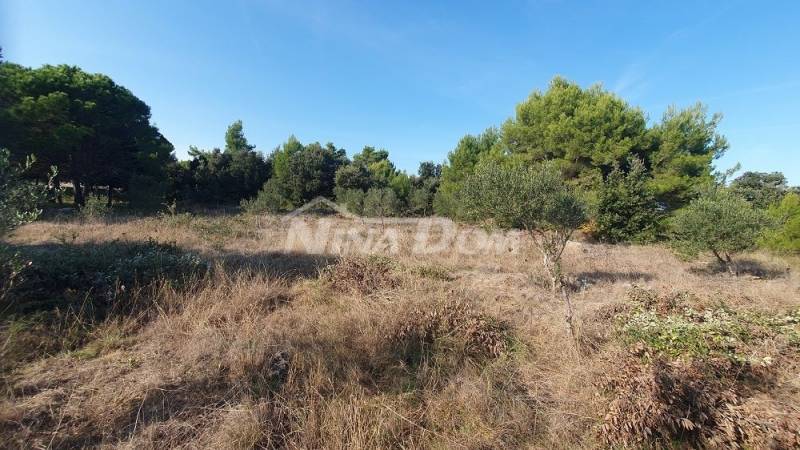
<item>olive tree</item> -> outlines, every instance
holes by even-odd
[[[379,217],[379,218],[395,216],[399,214],[400,206],[399,201],[393,189],[389,188],[371,188],[366,194],[363,200],[363,208],[362,212],[364,216],[371,217]]]
[[[29,157],[24,164],[20,166],[12,164],[9,160],[9,151],[0,148],[0,238],[14,228],[25,223],[35,220],[41,212],[40,205],[46,194],[46,186],[38,185],[23,179],[23,175],[35,162],[34,157]]]
[[[572,234],[586,219],[586,207],[577,192],[565,182],[558,168],[551,164],[542,164],[529,167],[508,167],[492,162],[477,166],[475,171],[465,182],[463,188],[464,210],[468,218],[479,221],[487,221],[492,225],[502,229],[515,229],[524,231],[531,237],[542,257],[542,263],[550,279],[552,289],[554,293],[560,292],[566,307],[565,317],[571,336],[575,337],[573,322],[573,310],[562,271],[561,258],[565,247]]]
[[[23,179],[23,175],[34,163],[34,157],[28,157],[24,165],[18,166],[9,162],[9,152],[0,148],[0,238],[18,226],[36,219],[41,212],[40,206],[46,197],[48,187],[35,184]],[[25,266],[14,252],[0,241],[0,313],[4,311],[6,307],[2,304],[8,290],[21,271]],[[51,167],[51,173],[55,176],[55,169]]]
[[[753,247],[760,235],[765,222],[765,217],[762,211],[753,207],[749,202],[725,189],[719,188],[694,200],[686,207],[678,211],[672,221],[672,243],[677,251],[687,257],[695,257],[703,252],[711,252],[722,265],[733,275],[738,275],[738,270],[732,256]]]

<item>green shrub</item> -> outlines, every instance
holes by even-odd
[[[209,267],[198,256],[182,251],[174,245],[159,243],[151,240],[146,242],[71,244],[55,247],[45,247],[26,251],[24,256],[31,261],[27,276],[10,291],[9,295],[14,303],[13,311],[22,312],[49,310],[54,308],[78,305],[91,310],[95,316],[101,317],[126,299],[132,289],[163,279],[179,286],[187,279],[205,273]]]
[[[733,193],[743,198],[752,204],[757,208],[764,209],[779,202],[788,191],[787,181],[784,175],[779,172],[768,173],[747,171],[732,181],[729,187]]]
[[[766,231],[760,243],[765,247],[776,252],[793,253],[800,253],[800,194],[794,193],[785,195],[779,204],[771,206],[768,210],[767,214],[770,219],[774,221],[775,226]]]
[[[703,252],[711,252],[723,266],[733,274],[739,274],[732,257],[734,254],[753,248],[766,222],[762,211],[756,209],[747,201],[720,188],[700,197],[678,212],[672,220],[672,244],[678,252],[688,257],[694,257]]]
[[[598,207],[596,222],[596,236],[605,242],[649,241],[655,238],[658,213],[655,197],[648,185],[648,176],[643,163],[638,159],[633,159],[630,164],[630,168],[626,174],[618,167],[609,175],[599,192]]]
[[[167,244],[160,244],[154,241],[150,241],[129,251],[128,255],[115,261],[109,268],[106,279],[109,284],[120,283],[127,286],[142,285],[161,279],[183,282],[186,278],[205,273],[207,266],[196,254],[181,252],[176,246]]]
[[[334,189],[337,203],[344,205],[347,210],[351,213],[359,215],[363,214],[364,199],[366,195],[364,191],[355,188],[347,189],[338,187]]]
[[[188,287],[188,282],[208,271],[207,265],[194,254],[182,252],[177,246],[149,242],[72,244],[20,250],[31,263],[24,275],[9,290],[4,306],[0,309],[3,325],[0,329],[0,341],[5,342],[0,351],[0,373],[12,369],[22,362],[32,360],[48,354],[79,349],[94,337],[98,325],[111,323],[120,317],[142,320],[151,305],[149,293],[140,294],[141,290],[167,283],[180,290]]]
[[[8,150],[0,149],[0,239],[16,227],[34,220],[42,213],[40,206],[47,197],[47,187],[38,186],[23,179],[23,174],[31,167],[35,160],[33,157],[29,157],[23,166],[15,166],[10,163]],[[17,252],[0,242],[0,315],[7,309],[5,302],[7,293],[14,284],[20,281],[20,276],[28,264],[23,260]],[[54,177],[56,169],[51,169]]]
[[[686,302],[687,296],[680,295],[657,296],[646,290],[645,295],[631,296],[636,305],[629,313],[621,315],[618,330],[628,344],[644,344],[651,356],[682,357],[694,358],[705,357],[723,357],[739,363],[767,364],[771,363],[771,355],[763,352],[765,341],[783,340],[789,346],[800,348],[800,310],[774,315],[756,312],[740,311],[728,307],[723,304],[707,309],[698,309]]]
[[[795,448],[800,440],[796,425],[799,418],[796,409],[784,402],[763,399],[759,394],[773,389],[785,363],[800,350],[800,311],[781,314],[740,311],[721,305],[704,309],[688,302],[695,297],[684,293],[665,295],[642,289],[635,289],[628,294],[632,304],[618,318],[617,332],[629,346],[629,352],[620,356],[597,384],[608,399],[605,416],[599,430],[600,437],[608,446],[618,448]]]
[[[9,160],[9,151],[0,148],[0,238],[15,227],[34,220],[41,214],[41,205],[47,197],[47,187],[38,186],[23,179],[23,174],[31,167],[35,160],[32,156],[28,159],[24,165],[18,166],[13,165]]]
[[[248,214],[259,214],[268,212],[275,213],[284,212],[293,209],[292,203],[288,198],[282,187],[278,181],[274,179],[270,179],[258,193],[255,198],[242,200],[240,204],[241,208]]]
[[[104,219],[107,217],[111,210],[106,199],[100,196],[92,195],[86,197],[85,204],[79,208],[79,215],[83,220],[92,221],[96,221]]]
[[[400,211],[400,202],[396,195],[394,190],[390,188],[371,188],[366,194],[363,201],[363,215],[370,217],[390,217],[399,215]]]
[[[453,281],[455,278],[447,268],[433,264],[422,264],[420,265],[413,266],[408,269],[410,274],[425,278],[442,281]]]

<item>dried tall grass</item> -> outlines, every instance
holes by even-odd
[[[727,277],[694,269],[661,248],[570,243],[565,254],[565,271],[570,274],[583,343],[580,352],[574,351],[563,329],[560,304],[543,282],[538,263],[518,254],[490,256],[447,253],[429,255],[423,263],[405,252],[386,260],[284,252],[280,222],[238,217],[136,218],[109,224],[38,222],[19,229],[11,240],[17,244],[58,244],[67,237],[77,243],[157,239],[197,252],[215,263],[215,269],[187,290],[163,282],[141,293],[147,297],[147,312],[130,323],[120,318],[97,325],[91,343],[81,351],[54,354],[23,364],[7,376],[7,392],[0,406],[1,445],[10,448],[99,446],[129,448],[563,448],[600,447],[608,442],[599,431],[610,401],[595,388],[602,376],[619,370],[619,357],[626,349],[613,334],[614,321],[629,290],[634,284],[667,293],[680,290],[694,292],[699,300],[722,298],[735,307],[772,313],[800,306],[800,280],[794,270],[775,277]],[[782,396],[784,403],[800,403],[796,359],[781,364],[773,391],[766,391],[747,405],[750,415]],[[785,262],[765,255],[752,256],[763,265],[779,267]],[[412,240],[413,228],[409,226],[402,238]],[[775,418],[794,424],[794,417]]]

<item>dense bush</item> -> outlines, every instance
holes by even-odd
[[[333,198],[335,178],[338,169],[347,163],[346,152],[330,143],[323,147],[319,142],[303,145],[293,136],[271,154],[272,176],[259,192],[255,201],[244,203],[245,208],[251,211],[266,211],[279,212],[292,210],[319,196]]]
[[[250,214],[256,214],[266,212],[277,213],[291,210],[293,206],[289,200],[281,184],[276,179],[269,179],[253,199],[245,199],[241,201],[240,205],[244,211]]]
[[[83,220],[92,221],[96,221],[105,218],[110,213],[111,209],[105,199],[99,196],[93,195],[87,195],[85,199],[85,204],[79,208],[79,215]]]
[[[261,153],[256,151],[254,146],[250,145],[244,135],[242,121],[236,121],[228,127],[225,137],[226,144],[224,150],[214,149],[208,152],[191,146],[189,153],[192,159],[178,164],[173,176],[176,194],[181,199],[203,204],[237,204],[256,195],[270,176],[270,166]]]
[[[0,316],[3,322],[0,333],[6,343],[0,351],[0,377],[21,363],[49,354],[77,350],[96,337],[96,331],[103,326],[116,327],[112,324],[137,322],[151,316],[153,303],[152,296],[158,287],[165,285],[170,289],[186,289],[188,280],[194,281],[208,270],[208,265],[195,255],[181,251],[175,245],[146,242],[131,242],[91,243],[84,245],[66,243],[57,246],[25,247],[18,250],[29,263],[22,277],[8,290],[0,308]],[[98,350],[84,349],[80,355],[90,355]],[[161,304],[161,312],[168,306]]]
[[[396,171],[388,159],[388,153],[384,151],[374,151],[368,146],[363,152],[356,155],[352,163],[344,166],[337,171],[334,193],[337,202],[345,206],[352,213],[376,217],[407,215],[420,216],[432,214],[434,197],[439,187],[442,166],[429,162],[421,162],[417,175],[409,176],[404,171]]]
[[[336,202],[342,205],[351,213],[359,215],[363,214],[363,209],[366,192],[360,189],[353,188],[349,189],[339,188],[338,185],[335,189]]]
[[[626,174],[620,167],[616,167],[607,178],[599,192],[598,207],[596,218],[596,234],[601,240],[609,242],[642,241],[648,241],[654,239],[659,217],[655,198],[648,184],[648,177],[643,163],[638,159],[632,159]]]
[[[10,160],[8,151],[0,149],[0,238],[19,225],[35,220],[41,212],[41,206],[45,199],[47,192],[45,188],[23,180],[24,173],[31,167],[36,159],[30,157],[27,162],[21,166],[14,165]]]
[[[366,192],[363,202],[363,215],[370,217],[389,217],[398,215],[401,210],[401,204],[394,190],[390,188],[373,188]]]
[[[733,275],[738,273],[732,255],[753,248],[765,223],[764,214],[745,200],[720,187],[693,201],[675,215],[671,224],[673,245],[682,254],[692,258],[703,252],[711,252]]]
[[[35,220],[41,212],[40,206],[47,197],[47,189],[24,180],[21,176],[32,166],[34,159],[30,156],[24,166],[15,166],[9,160],[9,152],[0,148],[0,240],[16,226]],[[0,314],[5,310],[5,298],[8,291],[14,282],[18,281],[19,276],[26,265],[16,252],[0,241]]]
[[[477,136],[467,135],[460,140],[455,149],[448,154],[448,159],[441,169],[441,184],[435,195],[432,205],[435,212],[440,215],[455,218],[462,216],[461,211],[462,202],[459,196],[464,182],[473,172],[478,163],[488,158],[489,154],[500,145],[502,135],[495,128],[490,128]]]
[[[739,311],[721,304],[708,308],[700,308],[690,303],[691,296],[680,293],[671,295],[660,296],[650,291],[634,289],[629,296],[634,306],[631,311],[620,316],[619,331],[624,341],[630,344],[644,344],[651,354],[665,357],[724,358],[740,364],[769,365],[775,355],[766,352],[763,341],[770,341],[773,350],[787,347],[800,349],[800,311],[790,311],[785,314],[771,315],[755,312]]]
[[[800,253],[800,194],[794,193],[790,193],[783,197],[779,204],[773,205],[768,209],[767,214],[774,223],[774,226],[767,230],[761,242],[767,248],[776,252],[791,253]]]
[[[760,172],[751,172],[747,171],[735,179],[730,183],[730,188],[733,193],[742,197],[758,208],[767,208],[779,202],[788,191],[787,181],[784,175],[779,172],[766,173]]]
[[[184,281],[208,271],[207,264],[194,254],[181,251],[174,245],[149,241],[143,242],[92,243],[85,245],[68,243],[55,247],[29,248],[24,250],[25,257],[31,261],[26,277],[9,292],[9,297],[14,305],[12,312],[48,311],[54,308],[74,307],[84,310],[91,316],[99,318],[116,309],[124,310],[133,305],[127,305],[128,294],[136,289],[157,281],[167,281],[179,286]]]

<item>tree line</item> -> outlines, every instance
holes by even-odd
[[[717,129],[721,118],[699,103],[684,109],[669,107],[659,120],[650,123],[644,112],[598,85],[586,88],[560,77],[554,78],[545,91],[536,91],[518,105],[513,116],[500,126],[461,139],[442,164],[422,162],[414,175],[395,168],[387,150],[366,146],[351,157],[334,143],[302,143],[293,136],[265,155],[247,140],[241,120],[231,123],[224,136],[224,147],[207,150],[191,147],[188,160],[177,161],[172,145],[151,122],[149,106],[105,75],[87,73],[77,67],[64,65],[29,68],[0,60],[0,148],[8,148],[10,161],[19,164],[36,155],[24,176],[39,183],[49,183],[55,193],[70,192],[76,206],[82,207],[89,195],[103,195],[109,206],[116,201],[137,208],[157,208],[172,202],[205,206],[240,205],[245,211],[278,213],[293,210],[319,195],[335,200],[353,213],[369,216],[424,216],[433,214],[459,219],[469,218],[469,202],[465,197],[465,183],[482,167],[526,168],[546,163],[559,173],[567,184],[581,193],[588,215],[581,229],[605,242],[644,242],[666,238],[670,222],[682,210],[720,183],[713,163],[730,147]],[[789,187],[782,173],[747,172],[725,186],[729,191],[755,208],[789,224],[797,220],[792,205],[798,189]],[[799,238],[788,232],[772,240],[790,247]],[[51,166],[59,170],[51,177]]]

